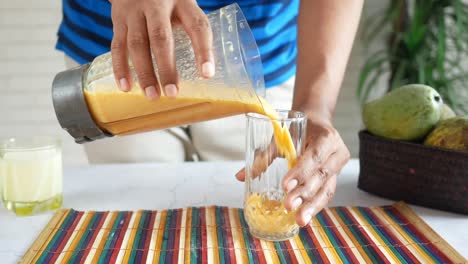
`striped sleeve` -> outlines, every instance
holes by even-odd
[[[247,19],[257,41],[263,64],[266,86],[271,87],[282,83],[295,74],[297,50],[296,42],[297,30],[297,16],[299,5],[299,0],[239,0],[238,3]],[[83,64],[91,61],[97,56],[109,51],[113,34],[112,30],[111,5],[107,0],[63,0],[63,18],[59,28],[56,48],[62,51],[79,63]],[[199,6],[207,13],[235,2],[227,0],[216,1],[210,0],[198,0]]]

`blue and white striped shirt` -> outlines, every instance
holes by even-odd
[[[297,25],[296,21],[299,7],[299,0],[237,0],[238,3],[247,19],[256,39],[260,52],[264,69],[266,88],[283,83],[295,74],[297,50],[296,42],[297,30]],[[113,34],[111,16],[111,6],[108,0],[63,0],[63,19],[58,32],[58,39],[56,48],[62,51],[79,63],[86,63],[91,61],[97,56],[109,51]],[[235,2],[228,0],[197,0],[199,6],[207,13]]]

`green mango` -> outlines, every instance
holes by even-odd
[[[461,116],[459,117],[455,117],[444,120],[438,123],[434,130],[429,134],[425,140],[424,144],[429,146],[433,146],[443,148],[457,150],[461,150],[468,151],[468,116]]]
[[[373,134],[387,138],[400,140],[415,141],[423,139],[434,127],[439,121],[441,116],[443,105],[443,101],[438,92],[429,86],[417,84],[412,84],[400,87],[391,91],[380,98],[369,102],[364,105],[363,112],[363,122],[369,132]]]

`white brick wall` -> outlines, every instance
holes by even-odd
[[[80,146],[75,144],[62,130],[56,121],[50,97],[50,85],[54,74],[64,68],[63,55],[54,50],[57,29],[61,19],[61,0],[20,0],[14,1],[0,0],[0,138],[35,135],[56,135],[63,138],[64,161],[68,164],[81,164],[87,162],[85,155]]]
[[[57,29],[61,19],[61,1],[57,0],[0,0],[0,138],[33,135],[57,135],[63,138],[64,146],[64,163],[69,164],[81,164],[86,162],[86,158],[80,145],[75,144],[71,139],[59,126],[55,118],[50,97],[50,87],[54,74],[64,68],[63,54],[54,49]],[[359,109],[355,95],[358,74],[362,60],[363,52],[359,37],[358,36],[351,58],[336,112],[335,123],[355,157],[358,152],[357,132],[360,127]],[[366,2],[365,13],[371,13],[387,1],[379,0]]]

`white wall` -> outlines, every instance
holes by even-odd
[[[384,38],[377,39],[375,43],[366,49],[361,36],[362,35],[361,31],[365,22],[367,17],[386,7],[386,6],[389,1],[381,0],[373,0],[371,1],[365,1],[365,4],[361,21],[361,25],[355,41],[341,90],[338,100],[334,121],[335,127],[337,128],[351,152],[352,157],[357,157],[359,149],[358,131],[362,128],[361,111],[356,94],[359,74],[367,55],[370,54],[370,50],[374,50],[384,44]],[[374,97],[380,94],[380,90],[375,92],[371,93],[370,98]],[[382,79],[375,85],[384,87],[382,81],[385,81]]]
[[[61,0],[0,0],[0,138],[21,136],[40,135],[57,135],[63,138],[64,146],[64,160],[66,164],[81,164],[86,162],[86,158],[80,145],[75,144],[72,140],[59,126],[54,113],[50,97],[50,87],[54,74],[64,68],[63,54],[54,49],[56,34],[61,18]],[[358,36],[351,58],[347,73],[339,100],[335,119],[336,125],[354,156],[358,154],[358,147],[357,132],[360,127],[359,109],[355,95],[358,74],[362,61],[363,49]],[[387,2],[382,0],[375,0],[366,2],[365,13],[369,13]]]
[[[72,142],[71,138],[66,136],[56,121],[50,97],[51,82],[54,74],[64,68],[63,55],[54,50],[57,29],[61,19],[61,0],[18,0],[14,1],[6,0],[0,0],[0,138],[36,135],[58,135],[64,138],[64,161],[68,164],[72,163],[79,164],[87,161],[81,148]]]

